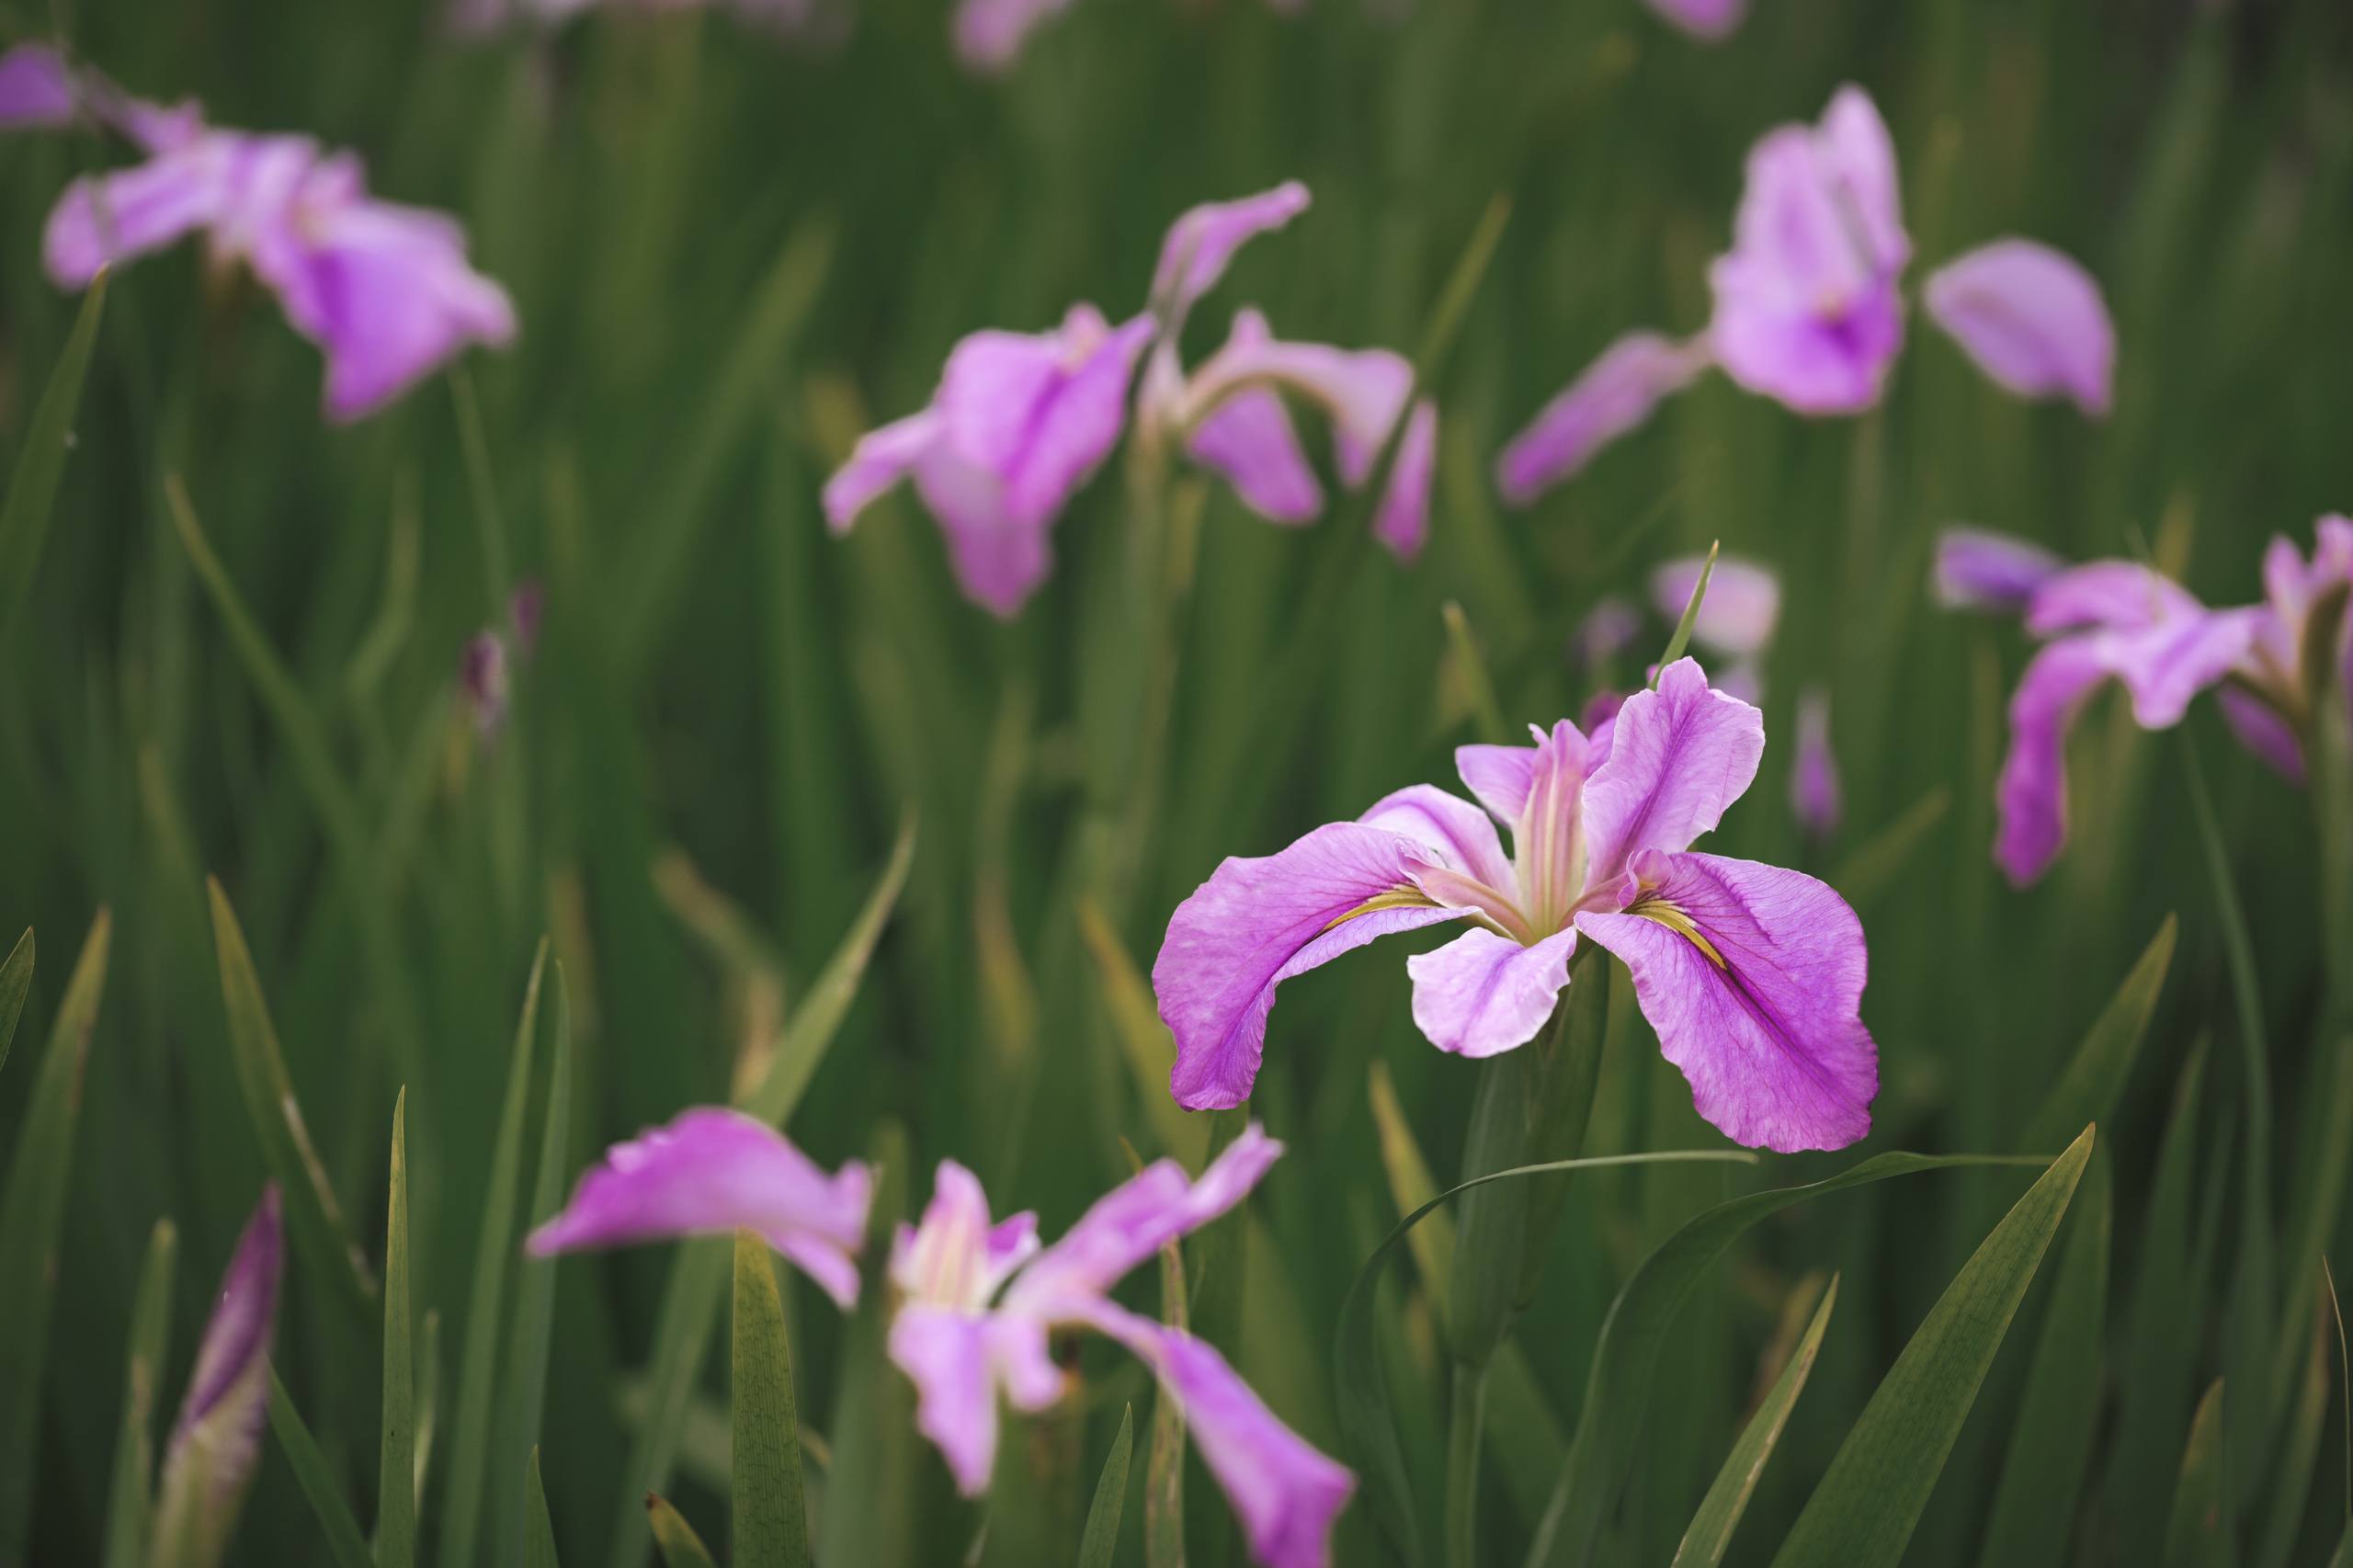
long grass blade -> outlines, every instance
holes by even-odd
[[[377,1568],[411,1568],[415,1556],[415,1386],[413,1356],[405,1108],[405,1090],[396,1097],[392,1124],[383,1300],[382,1389],[376,1551]]]
[[[2069,1136],[2070,1131],[2102,1119],[2111,1113],[2131,1075],[2165,983],[2176,946],[2177,922],[2170,914],[2086,1033],[2061,1077],[2029,1121],[2020,1146],[2028,1150],[2050,1149]]]
[[[648,1494],[642,1504],[651,1533],[665,1568],[716,1568],[714,1559],[697,1533],[671,1504],[658,1495]]]
[[[339,1491],[332,1465],[319,1449],[273,1368],[268,1411],[269,1426],[300,1488],[325,1536],[334,1568],[373,1568],[366,1540],[352,1511]]]
[[[540,1449],[535,1446],[531,1449],[523,1490],[525,1507],[525,1531],[522,1559],[526,1568],[560,1568],[551,1519],[545,1495],[540,1466]]]
[[[6,638],[28,600],[65,462],[74,444],[73,426],[103,312],[109,275],[102,269],[88,288],[67,344],[37,403],[4,500],[0,500],[0,639]]]
[[[546,1392],[558,1257],[523,1260],[505,1368],[506,1376],[495,1417],[497,1428],[490,1461],[499,1474],[518,1479],[524,1472],[523,1456],[528,1452],[533,1489],[537,1484],[539,1440]],[[570,1007],[563,963],[553,964],[553,1014],[546,1096],[540,1119],[543,1130],[526,1224],[533,1227],[551,1217],[563,1205],[569,1142],[573,1062]],[[506,1560],[529,1536],[532,1504],[517,1479],[504,1483],[495,1528]]]
[[[1111,1568],[1117,1547],[1123,1511],[1133,1442],[1132,1403],[1124,1406],[1120,1429],[1100,1471],[1087,1514],[1078,1557],[1079,1568]]]
[[[30,985],[35,961],[34,932],[28,926],[0,967],[0,1067],[5,1067]]]
[[[0,1566],[17,1568],[24,1561],[37,1471],[44,1469],[36,1444],[58,1269],[58,1256],[91,1037],[106,985],[111,938],[111,916],[102,908],[90,928],[57,1012],[27,1106],[19,1139],[0,1192]]]
[[[783,1310],[768,1247],[756,1236],[739,1231],[733,1244],[732,1553],[734,1568],[808,1568],[809,1539],[802,1484],[797,1409]]]
[[[1778,1378],[1739,1437],[1683,1537],[1670,1568],[1711,1568],[1720,1562],[1757,1483],[1818,1358],[1821,1342],[1836,1300],[1838,1278],[1833,1275],[1804,1333]]]
[[[2227,1568],[2233,1560],[2230,1531],[2223,1515],[2224,1494],[2223,1425],[2227,1400],[2225,1381],[2217,1379],[2198,1404],[2168,1512],[2163,1568]]]
[[[1699,611],[1709,586],[1721,547],[1721,541],[1711,541],[1701,564],[1700,570],[1677,625],[1658,662],[1657,669],[1660,673],[1683,656],[1689,644]],[[1657,676],[1654,673],[1649,684],[1655,689]]]
[[[134,1294],[122,1404],[110,1483],[103,1560],[104,1568],[138,1568],[146,1554],[153,1482],[155,1406],[169,1329],[172,1275],[176,1248],[176,1229],[169,1219],[160,1219],[153,1228]]]

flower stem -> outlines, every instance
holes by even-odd
[[[1445,1562],[1448,1568],[1476,1568],[1477,1554],[1478,1484],[1488,1365],[1484,1362],[1458,1365],[1453,1373],[1447,1478]]]

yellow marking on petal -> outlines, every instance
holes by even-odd
[[[1729,966],[1716,948],[1700,931],[1694,921],[1682,908],[1665,899],[1644,896],[1627,908],[1626,913],[1647,918],[1675,932],[1692,943],[1719,970],[1728,971]]]
[[[1327,932],[1351,920],[1366,915],[1390,909],[1442,907],[1438,903],[1413,888],[1402,886],[1379,894],[1332,920],[1321,930]]]

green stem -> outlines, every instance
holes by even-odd
[[[1447,1483],[1445,1562],[1448,1568],[1475,1568],[1477,1561],[1478,1483],[1488,1366],[1483,1362],[1477,1365],[1459,1365],[1453,1372]]]

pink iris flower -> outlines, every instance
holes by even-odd
[[[1869,96],[1851,85],[1837,91],[1818,124],[1779,126],[1751,149],[1731,248],[1710,269],[1714,315],[1703,335],[1681,342],[1647,330],[1625,335],[1536,417],[1498,459],[1497,485],[1511,503],[1523,506],[1580,470],[1601,448],[1645,421],[1660,403],[1716,366],[1742,386],[1804,415],[1854,415],[1875,405],[1904,338],[1903,279],[1912,248],[1902,221],[1896,158],[1887,129]],[[2068,396],[2090,415],[2107,412],[2112,378],[2113,330],[2097,282],[2069,257],[2034,242],[2008,237],[1967,253],[1929,276],[1922,294],[1927,312],[1994,380],[2022,397]]]
[[[2048,570],[2018,596],[2034,547],[1974,531],[1961,540],[1948,534],[1938,551],[1938,594],[1949,602],[2018,604],[2029,632],[2047,641],[2029,663],[2009,707],[2011,743],[1997,781],[1997,860],[2013,883],[2023,886],[2043,875],[2064,844],[2067,817],[2064,756],[2065,737],[2089,698],[2110,678],[2126,687],[2137,722],[2152,731],[2177,724],[2197,694],[2215,687],[2224,717],[2244,744],[2284,777],[2301,783],[2304,773],[2304,745],[2317,698],[2307,683],[2302,656],[2308,618],[2321,596],[2353,583],[2353,520],[2334,515],[2320,519],[2309,560],[2285,537],[2274,537],[2263,558],[2265,603],[2212,610],[2160,572],[2138,562],[2112,559]],[[2346,633],[2337,650],[2339,688],[2353,691],[2353,632]]]
[[[332,421],[350,421],[380,410],[472,343],[504,346],[516,335],[515,312],[504,290],[468,265],[463,230],[446,215],[372,199],[356,156],[326,152],[308,137],[211,130],[192,105],[172,109],[138,102],[93,74],[74,74],[40,46],[25,46],[0,59],[0,125],[58,122],[41,115],[63,91],[74,109],[119,132],[148,154],[145,163],[70,185],[49,217],[42,247],[46,271],[62,289],[85,289],[101,268],[202,233],[215,264],[244,264],[277,294],[291,324],[326,354],[325,413]]]
[[[1142,438],[1179,449],[1228,481],[1242,502],[1272,522],[1304,523],[1321,513],[1324,496],[1283,400],[1286,393],[1321,408],[1332,426],[1341,482],[1354,489],[1369,482],[1380,449],[1401,416],[1407,419],[1373,524],[1377,537],[1409,560],[1426,537],[1437,439],[1436,407],[1424,399],[1406,410],[1414,375],[1404,358],[1385,349],[1351,350],[1278,339],[1258,312],[1240,311],[1228,344],[1188,377],[1175,347],[1190,308],[1221,279],[1237,249],[1253,236],[1283,227],[1308,206],[1307,190],[1295,181],[1247,199],[1197,207],[1179,218],[1165,240],[1146,310],[1115,325],[1090,303],[1074,305],[1058,328],[1039,335],[983,330],[955,347],[929,406],[866,435],[824,487],[828,527],[845,533],[866,506],[906,478],[946,533],[952,567],[966,595],[1002,618],[1015,615],[1051,572],[1051,530],[1064,506],[1110,454],[1134,417]]]
[[[1022,1412],[1041,1411],[1063,1398],[1067,1380],[1048,1351],[1051,1330],[1084,1326],[1114,1339],[1145,1361],[1183,1407],[1188,1426],[1242,1520],[1255,1557],[1273,1568],[1325,1568],[1331,1524],[1354,1491],[1351,1473],[1302,1441],[1266,1407],[1215,1350],[1187,1334],[1121,1309],[1108,1292],[1165,1244],[1228,1212],[1250,1192],[1282,1150],[1254,1123],[1194,1181],[1174,1161],[1161,1160],[1107,1194],[1057,1243],[1041,1250],[1032,1212],[995,1222],[977,1177],[951,1160],[938,1165],[933,1196],[917,1225],[899,1227],[888,1270],[892,1291],[888,1352],[918,1389],[917,1426],[937,1446],[963,1494],[985,1492],[995,1464],[1000,1396]],[[768,1124],[728,1108],[699,1108],[612,1150],[582,1179],[567,1207],[528,1239],[534,1255],[746,1229],[761,1235],[847,1310],[858,1299],[858,1263],[870,1201],[870,1172],[853,1162],[830,1176]]]
[[[1279,983],[1381,936],[1458,920],[1471,928],[1442,948],[1407,959],[1415,1025],[1440,1051],[1483,1058],[1526,1045],[1553,1013],[1580,939],[1590,939],[1625,961],[1664,1053],[1689,1080],[1699,1114],[1740,1143],[1782,1150],[1844,1147],[1866,1134],[1878,1080],[1876,1046],[1858,1014],[1868,966],[1864,935],[1856,915],[1826,884],[1782,868],[1688,851],[1752,783],[1765,744],[1759,710],[1710,686],[1696,659],[1681,659],[1662,672],[1656,689],[1634,693],[1590,736],[1564,719],[1527,746],[1459,747],[1456,766],[1477,804],[1426,784],[1392,793],[1357,821],[1323,825],[1268,858],[1228,858],[1174,914],[1153,972],[1160,1011],[1178,1047],[1171,1091],[1188,1108],[1235,1106],[1249,1095],[1261,1062],[1268,1017]],[[1499,823],[1514,835],[1508,857],[1496,833]]]
[[[220,1285],[165,1450],[154,1507],[153,1540],[174,1543],[175,1561],[208,1567],[221,1562],[257,1464],[270,1388],[269,1355],[277,1314],[284,1251],[278,1188],[267,1186],[239,1239]]]
[[[1797,740],[1790,784],[1791,810],[1803,832],[1817,842],[1830,839],[1843,821],[1843,792],[1841,778],[1830,740],[1830,705],[1828,694],[1819,687],[1809,687],[1800,695],[1797,717]]]

